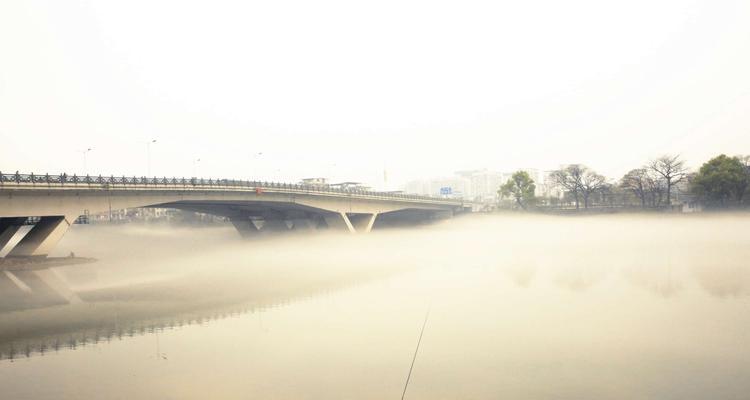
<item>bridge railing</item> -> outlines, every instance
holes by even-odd
[[[274,189],[361,195],[366,196],[374,196],[410,200],[421,200],[437,202],[455,203],[461,200],[411,194],[373,191],[356,188],[338,188],[327,185],[313,185],[260,181],[228,179],[180,178],[154,177],[98,176],[85,175],[85,176],[62,174],[57,175],[43,174],[22,174],[17,172],[10,174],[0,172],[0,187],[6,184],[57,185],[98,185],[106,188],[111,187],[135,185],[142,186],[180,186],[194,188],[202,187],[211,188],[220,188],[224,187],[245,188],[253,190]]]

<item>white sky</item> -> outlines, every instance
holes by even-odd
[[[4,172],[84,172],[82,149],[95,148],[88,155],[88,173],[144,175],[147,169],[146,142],[152,138],[152,175],[191,176],[196,157],[198,175],[286,180],[322,175],[338,180],[360,180],[382,188],[383,170],[387,168],[390,188],[414,178],[446,175],[460,169],[552,168],[564,163],[584,163],[613,178],[662,153],[681,153],[694,167],[717,153],[750,153],[750,1],[685,0],[453,1],[202,1],[22,1],[0,0],[0,169]]]

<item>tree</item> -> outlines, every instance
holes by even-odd
[[[588,210],[590,197],[592,194],[601,190],[606,186],[606,178],[590,169],[584,167],[583,172],[580,176],[580,187],[584,202],[584,208]]]
[[[733,198],[739,203],[741,203],[748,186],[748,176],[747,169],[741,160],[737,157],[729,157],[723,154],[710,160],[702,165],[699,171],[692,180],[692,191],[709,203],[718,203],[721,207],[726,206],[727,201]]]
[[[649,193],[649,184],[648,180],[650,179],[648,172],[645,168],[637,168],[639,169],[634,169],[625,174],[621,180],[620,187],[631,192],[640,200],[642,208],[646,208],[647,197]]]
[[[502,197],[513,197],[518,205],[523,209],[526,210],[528,205],[534,202],[535,184],[533,180],[526,171],[517,171],[512,176],[505,184],[503,184],[498,192]]]
[[[575,201],[576,209],[580,209],[580,199],[582,196],[584,203],[584,208],[588,208],[591,194],[601,190],[606,184],[606,178],[583,165],[577,164],[572,164],[551,173],[551,177],[555,183],[557,185],[572,195]]]
[[[579,201],[581,189],[581,177],[583,174],[584,167],[578,164],[572,164],[552,172],[550,176],[553,181],[556,185],[572,195],[575,201],[576,209],[579,209]]]
[[[620,188],[631,192],[640,202],[642,208],[651,207],[659,207],[662,202],[666,184],[664,178],[659,174],[653,171],[648,167],[642,167],[630,171],[623,176],[620,181]]]
[[[744,187],[742,187],[742,191],[743,195],[747,193],[747,191],[750,187],[750,155],[740,155],[735,157],[740,161],[744,168],[746,179]],[[745,196],[741,199],[745,200]]]
[[[742,163],[745,168],[747,173],[750,174],[750,155],[739,155],[735,157]]]
[[[668,155],[665,155],[654,160],[649,164],[649,168],[664,179],[666,184],[666,202],[668,206],[671,205],[671,197],[672,187],[683,180],[687,173],[687,169],[684,164],[684,160],[680,160],[679,155],[672,156]]]
[[[597,202],[601,205],[605,205],[611,207],[618,205],[618,200],[621,196],[621,192],[617,186],[609,183],[605,183],[596,191],[597,197]]]
[[[651,170],[648,170],[648,178],[646,182],[648,190],[648,198],[649,198],[651,207],[657,208],[661,206],[666,189],[666,182],[664,178],[659,174]]]

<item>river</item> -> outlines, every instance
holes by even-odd
[[[195,229],[133,226],[75,226],[56,250],[60,256],[71,251],[100,260],[95,264],[65,267],[56,271],[80,297],[81,303],[22,307],[0,311],[0,386],[3,399],[400,399],[414,358],[406,399],[747,399],[750,392],[750,215],[681,216],[645,215],[587,216],[471,216],[413,229],[384,230],[367,235],[303,234],[243,242],[229,227]]]

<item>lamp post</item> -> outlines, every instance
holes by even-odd
[[[147,150],[147,176],[151,176],[151,155],[150,148],[151,144],[156,142],[158,140],[154,139],[153,139],[146,142]]]
[[[193,174],[192,174],[194,178],[197,178],[197,163],[198,163],[202,160],[199,158],[193,160]]]
[[[250,161],[251,167],[251,174],[252,175],[247,178],[251,180],[254,179],[260,179],[260,177],[258,173],[253,169],[256,168],[258,164],[256,161],[257,160],[263,155],[263,152],[256,152],[258,153],[253,153],[251,163]]]
[[[325,165],[325,178],[329,180],[329,182],[333,182],[333,177],[332,177],[335,172],[335,170],[337,167],[337,163],[330,163]]]
[[[84,173],[88,175],[87,166],[87,153],[93,150],[93,148],[88,148],[85,150],[81,151],[83,155]]]

